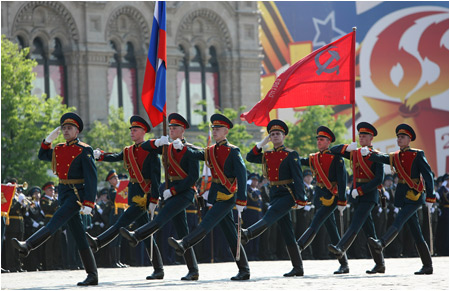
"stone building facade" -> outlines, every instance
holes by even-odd
[[[46,93],[49,99],[58,94],[63,96],[66,104],[76,107],[78,112],[88,125],[97,120],[106,122],[110,106],[123,107],[126,119],[135,113],[147,118],[140,99],[152,25],[155,2],[145,1],[95,1],[67,2],[27,1],[1,2],[2,24],[2,34],[23,47],[31,47],[31,57],[37,59],[35,94]],[[229,107],[237,109],[244,104],[249,110],[260,98],[261,49],[258,32],[259,15],[256,1],[223,1],[219,2],[203,1],[194,2],[174,1],[167,4],[167,112],[179,112],[188,118],[194,127],[205,118],[195,113],[196,109],[205,110],[211,115],[216,107],[220,109]],[[160,125],[155,128],[156,135],[163,132]],[[256,127],[248,127],[252,131],[257,131]],[[204,105],[197,105],[202,99]]]

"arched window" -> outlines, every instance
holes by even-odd
[[[108,70],[108,88],[109,106],[122,107],[124,111],[125,118],[137,114],[137,68],[133,45],[129,41],[126,45],[126,53],[122,60],[120,56],[115,43],[111,41],[110,46],[115,52],[114,56],[110,59],[110,66]]]
[[[66,67],[61,42],[56,37],[49,47],[52,47],[52,55],[47,53],[42,40],[36,37],[33,41],[33,48],[31,52],[31,58],[36,60],[38,64],[33,70],[36,74],[36,79],[34,80],[32,93],[40,97],[44,92],[48,98],[50,98],[59,95],[63,97],[63,103],[67,103],[67,89]]]
[[[214,113],[215,109],[220,107],[220,96],[219,91],[220,85],[219,70],[215,47],[210,47],[207,53],[209,61],[205,64],[202,59],[202,51],[198,45],[191,49],[191,55],[193,56],[190,61],[184,49],[180,46],[180,52],[185,56],[180,60],[177,77],[178,99],[177,109],[180,114],[184,114],[191,125],[197,125],[203,122],[207,121],[208,117]],[[206,111],[206,116],[202,116],[196,113],[195,110]]]

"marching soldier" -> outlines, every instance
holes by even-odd
[[[84,281],[78,283],[79,286],[94,285],[98,285],[98,277],[95,259],[84,234],[84,228],[81,220],[80,211],[85,214],[90,214],[94,206],[94,201],[97,190],[97,172],[93,156],[93,151],[91,147],[78,139],[78,134],[82,132],[83,128],[83,123],[80,117],[74,113],[65,113],[60,120],[60,127],[58,127],[49,134],[42,143],[38,156],[40,160],[52,161],[52,169],[59,176],[58,197],[61,206],[55,213],[47,225],[43,227],[24,242],[15,239],[13,240],[14,246],[25,258],[33,250],[42,244],[61,227],[66,223],[73,234],[83,264],[88,275]],[[66,142],[58,144],[52,150],[51,145],[52,141],[59,135],[60,130],[62,130]]]
[[[120,180],[118,175],[115,169],[109,171],[105,180],[110,184],[109,193],[109,198],[112,203],[114,208],[113,211],[110,211],[109,223],[107,227],[116,223],[119,218],[126,209],[128,205],[123,203],[119,203],[116,200],[117,194],[119,187],[122,188],[120,184],[125,183]],[[119,268],[128,267],[127,265],[121,262],[121,245],[122,237],[118,236],[109,244],[111,259],[111,267],[115,268]]]
[[[172,237],[167,238],[169,243],[176,251],[178,255],[183,255],[188,249],[192,247],[204,238],[216,225],[220,225],[228,242],[230,248],[234,257],[237,253],[237,249],[239,246],[240,255],[240,259],[236,261],[239,271],[237,275],[231,278],[231,280],[248,280],[250,277],[250,271],[246,254],[241,243],[238,247],[237,233],[232,214],[232,209],[236,205],[237,211],[241,214],[247,202],[246,191],[246,168],[238,147],[230,144],[226,137],[233,124],[228,118],[220,114],[213,114],[210,118],[213,130],[213,134],[216,144],[208,147],[195,153],[197,160],[204,160],[211,169],[212,175],[212,181],[208,196],[208,202],[213,205],[208,211],[199,225],[191,232],[180,240],[176,240]]]
[[[194,157],[194,151],[191,144],[187,143],[184,137],[185,130],[189,128],[189,123],[179,114],[173,113],[168,116],[169,124],[169,134],[173,142],[169,144],[168,140],[161,138],[157,145],[155,140],[150,141],[153,148],[159,150],[162,154],[162,146],[168,144],[167,163],[169,178],[169,187],[163,191],[164,206],[153,220],[137,229],[131,232],[124,228],[120,229],[122,236],[128,240],[130,245],[134,247],[141,241],[147,238],[163,227],[166,223],[172,220],[178,236],[185,237],[189,232],[187,221],[186,210],[193,202],[196,191],[195,184],[199,176],[199,162]],[[189,271],[187,275],[181,278],[181,280],[198,280],[199,272],[196,257],[192,247],[183,254]]]
[[[400,148],[397,152],[386,154],[377,153],[366,147],[361,152],[363,156],[369,155],[369,161],[380,162],[386,164],[390,164],[394,173],[394,167],[398,174],[399,179],[395,195],[395,206],[401,208],[396,217],[394,222],[380,239],[373,238],[369,238],[369,244],[375,252],[382,253],[383,249],[393,241],[405,223],[408,223],[413,237],[415,241],[416,248],[421,258],[423,266],[415,275],[429,274],[433,273],[432,261],[428,246],[423,237],[418,219],[417,210],[425,203],[429,209],[435,201],[433,174],[422,150],[409,148],[410,142],[416,140],[416,135],[412,127],[406,124],[399,124],[395,130],[397,137],[397,143]],[[420,175],[426,184],[424,185]]]
[[[29,204],[25,213],[24,221],[25,223],[25,238],[29,237],[34,233],[38,231],[44,225],[45,215],[40,206],[41,188],[37,186],[33,186],[28,192],[29,199],[27,200]],[[45,247],[39,247],[36,251],[29,255],[24,261],[24,267],[27,271],[31,271],[42,270],[42,266],[41,263],[43,263],[45,259]]]
[[[292,207],[303,208],[307,202],[303,184],[303,177],[298,154],[295,150],[287,149],[284,145],[284,140],[289,131],[287,126],[283,121],[275,119],[269,122],[267,126],[267,131],[269,135],[256,145],[247,155],[247,161],[254,163],[261,163],[263,166],[263,173],[268,179],[270,183],[270,206],[264,217],[247,229],[242,230],[242,241],[244,245],[250,240],[257,237],[271,225],[277,221],[285,242],[293,267],[291,271],[282,275],[286,277],[303,276],[304,273],[301,255],[296,241],[290,216],[290,211]],[[273,144],[273,149],[262,154],[262,148],[270,140]]]
[[[297,241],[301,251],[303,251],[313,241],[321,226],[325,223],[332,244],[337,244],[340,239],[339,233],[336,224],[334,213],[337,207],[341,214],[345,210],[347,202],[345,193],[347,176],[344,162],[342,157],[333,155],[329,149],[329,145],[336,140],[334,134],[329,128],[323,126],[319,126],[316,132],[317,145],[319,152],[309,155],[309,157],[300,159],[302,165],[309,166],[314,173],[317,181],[315,192],[322,205],[317,209],[310,226]],[[333,274],[340,274],[349,273],[349,268],[346,253],[339,259],[340,266],[338,270]]]
[[[61,242],[63,238],[62,230],[58,229],[46,242],[44,245],[46,255],[47,254],[53,254],[45,256],[44,262],[45,270],[49,270],[62,269],[62,264],[61,260],[62,254]],[[45,217],[44,221],[44,225],[47,225],[59,207],[57,199],[55,196],[55,191],[54,182],[49,181],[43,185],[42,189],[44,194],[40,201],[41,208],[44,213]]]
[[[119,153],[105,153],[97,148],[94,152],[95,158],[99,161],[114,162],[123,160],[125,165],[129,172],[130,180],[128,187],[128,207],[115,223],[104,232],[96,237],[92,237],[87,232],[86,236],[93,251],[95,252],[111,243],[119,234],[120,227],[126,227],[136,220],[136,225],[141,226],[145,224],[149,221],[147,210],[147,204],[151,213],[153,213],[158,202],[159,195],[158,191],[160,182],[160,170],[161,164],[156,152],[151,147],[149,142],[144,142],[144,135],[151,130],[149,125],[141,116],[132,116],[130,119],[130,135],[135,145],[125,147],[123,151]],[[152,242],[153,246],[152,263],[154,270],[153,274],[147,277],[148,280],[157,279],[163,279],[164,273],[162,259],[157,245],[154,239],[149,242],[147,252]]]
[[[353,177],[356,181],[356,187],[351,190],[351,201],[355,206],[355,210],[353,215],[351,224],[337,245],[330,244],[328,247],[329,251],[336,255],[339,260],[350,247],[361,229],[363,228],[366,237],[377,237],[371,212],[379,200],[378,186],[383,182],[384,172],[382,164],[370,161],[361,155],[361,149],[356,148],[358,143],[354,142],[349,145],[346,144],[333,146],[330,151],[334,154],[342,156],[353,161],[355,167],[355,171]],[[368,147],[373,149],[372,143],[373,137],[377,135],[377,131],[375,127],[369,123],[362,122],[357,125],[359,136],[359,142],[362,147]],[[376,264],[372,270],[367,270],[366,274],[385,273],[385,268],[383,253],[377,253],[369,244],[369,249]]]

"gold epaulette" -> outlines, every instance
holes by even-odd
[[[91,146],[86,143],[79,141],[78,144],[79,145],[82,147],[86,147],[88,148]]]

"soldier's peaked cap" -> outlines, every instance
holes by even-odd
[[[145,130],[145,132],[150,132],[151,128],[147,121],[141,117],[136,115],[135,115],[130,118],[130,129],[133,128],[141,128]]]
[[[190,126],[188,122],[184,117],[177,113],[172,113],[168,116],[169,126],[181,126],[186,129],[188,129]]]
[[[213,128],[216,127],[226,127],[229,129],[233,128],[233,123],[225,116],[221,114],[217,113],[215,114],[214,114],[210,117],[211,125]]]
[[[287,135],[289,131],[288,126],[283,121],[278,119],[273,119],[275,120],[271,120],[267,126],[267,132],[270,133],[273,131],[280,131]]]
[[[396,131],[396,135],[406,135],[410,137],[412,142],[413,141],[416,139],[416,135],[412,127],[407,124],[401,124],[397,126]]]
[[[329,138],[331,142],[334,142],[335,140],[335,136],[334,134],[328,127],[324,126],[319,126],[316,131],[317,135],[316,138],[319,137],[324,137]]]
[[[367,122],[361,122],[357,125],[357,129],[360,134],[362,133],[366,134],[370,134],[373,136],[377,136],[377,131],[375,127],[371,124]]]
[[[113,169],[109,171],[105,180],[105,181],[109,181],[112,177],[117,176],[118,178],[118,174],[117,174],[115,169]]]
[[[50,181],[46,183],[45,183],[42,188],[42,189],[44,192],[47,188],[54,187],[54,182]]]
[[[82,130],[83,130],[83,122],[79,115],[73,112],[69,112],[71,113],[64,113],[60,119],[60,125],[61,127],[66,124],[70,124],[76,126],[81,134]]]

